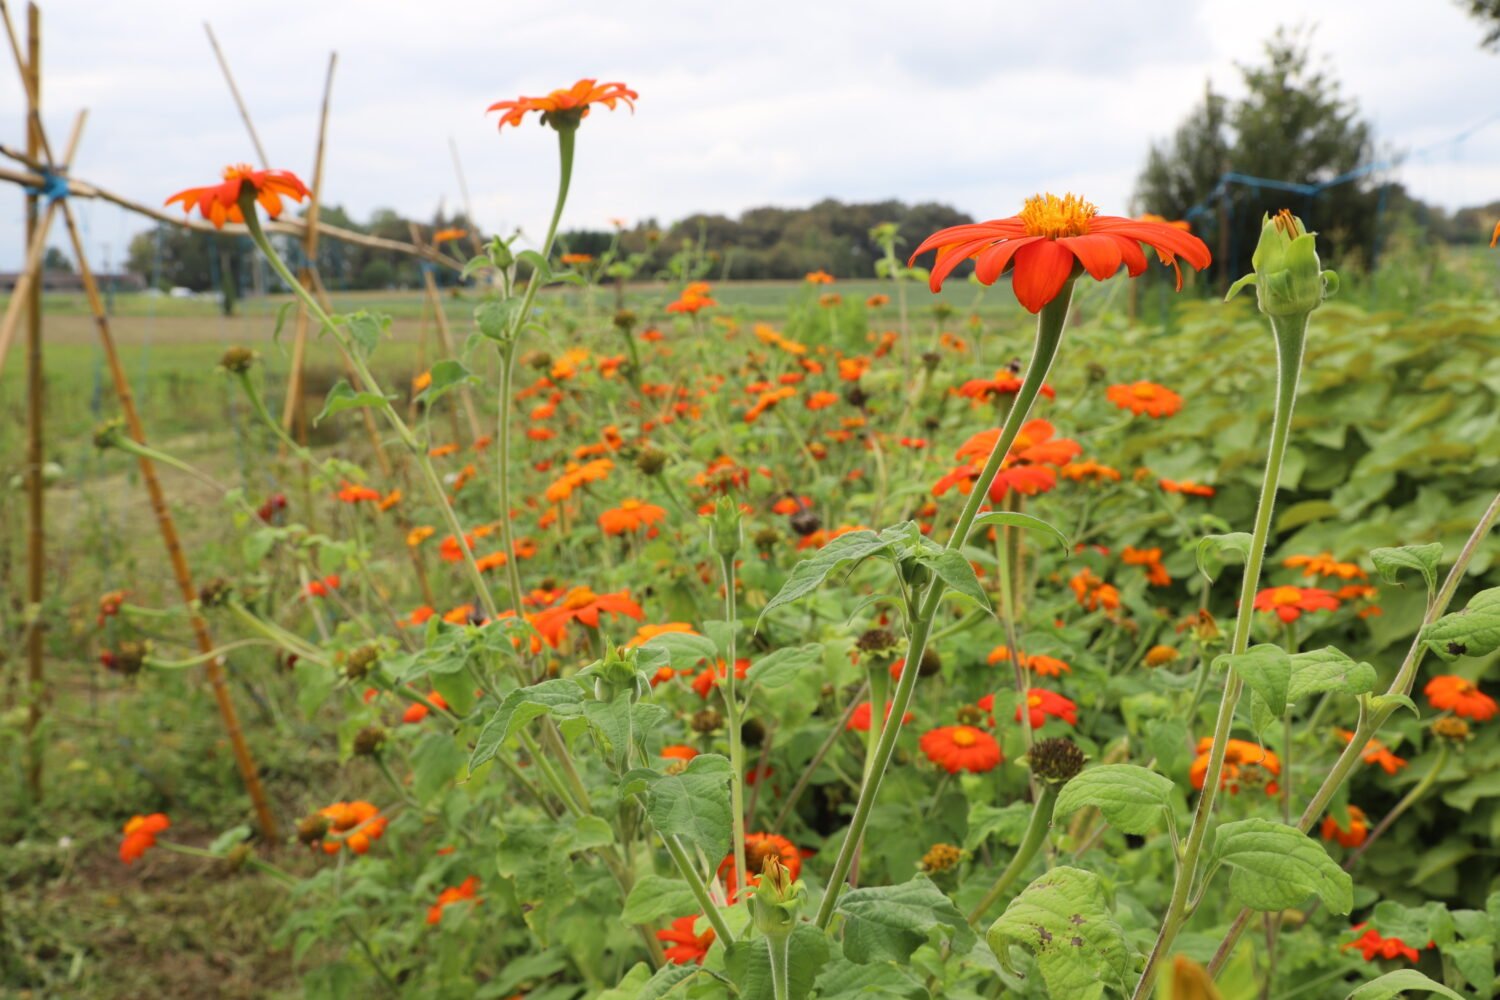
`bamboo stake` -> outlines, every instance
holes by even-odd
[[[444,358],[456,358],[452,338],[436,281],[431,269],[424,267],[422,272],[426,297],[434,313],[438,343]],[[460,385],[458,392],[470,428],[471,442],[477,442],[484,434],[472,394],[467,385]],[[424,242],[416,223],[410,223],[410,229],[413,245],[422,246]]]
[[[228,84],[233,99],[250,136],[253,145],[263,167],[270,168],[270,163],[254,127],[236,83],[210,24],[205,20],[204,27],[216,58]]]
[[[43,671],[44,627],[41,620],[45,578],[45,543],[43,466],[44,458],[44,382],[40,295],[32,293],[28,299],[27,322],[27,436],[26,469],[28,544],[27,615],[28,619],[27,658],[26,781],[32,803],[40,803],[42,796],[43,749],[39,738],[45,692]],[[28,111],[27,150],[33,155],[39,152],[40,50],[40,13],[34,2],[27,9],[27,57],[21,71],[26,86]],[[26,229],[30,251],[46,240],[38,208],[38,196],[29,192],[26,199]],[[32,274],[41,269],[41,257],[29,262]]]

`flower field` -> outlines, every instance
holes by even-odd
[[[655,275],[617,241],[596,255],[557,245],[575,159],[610,155],[590,126],[639,99],[625,84],[588,81],[547,95],[495,102],[502,143],[539,124],[556,144],[559,186],[534,197],[556,208],[540,245],[452,230],[427,235],[467,281],[438,305],[455,341],[429,341],[404,303],[316,297],[268,223],[311,196],[295,173],[245,167],[161,200],[213,227],[239,226],[284,288],[283,307],[236,321],[230,342],[186,335],[149,352],[126,339],[142,408],[87,381],[88,330],[58,344],[48,404],[60,464],[46,491],[54,571],[37,605],[19,597],[28,522],[7,516],[0,537],[6,649],[0,650],[0,982],[20,995],[435,996],[517,998],[1280,998],[1493,997],[1500,944],[1500,722],[1488,673],[1500,652],[1500,309],[1493,251],[1435,258],[1397,247],[1378,271],[1342,270],[1291,212],[1265,217],[1252,264],[1226,291],[1209,287],[1210,247],[1181,222],[1111,215],[1078,196],[1043,194],[909,243],[890,225],[870,233],[885,253],[871,275],[749,287],[720,281],[706,247],[689,242]],[[280,416],[297,379],[288,344],[298,310],[311,329],[303,432]],[[46,648],[44,684],[20,669],[31,641]],[[3,426],[0,450],[20,455],[21,432]]]

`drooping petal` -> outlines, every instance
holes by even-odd
[[[1197,270],[1207,269],[1211,262],[1211,254],[1201,239],[1169,225],[1111,216],[1099,216],[1090,221],[1090,232],[1116,234],[1140,241],[1175,256],[1180,256]]]
[[[1015,238],[1026,235],[1024,227],[1017,217],[957,225],[940,230],[924,240],[910,256],[908,264],[924,253],[936,248],[974,240],[982,241]]]
[[[1071,274],[1075,258],[1073,253],[1057,241],[1044,239],[1021,248],[1016,255],[1012,279],[1013,290],[1019,302],[1031,313],[1037,313],[1057,296]]]
[[[1011,239],[995,244],[976,255],[976,274],[981,284],[990,285],[1005,271],[1015,253],[1021,248],[1046,237],[1035,236]]]
[[[968,259],[991,242],[990,238],[985,237],[942,247],[929,277],[929,288],[934,294],[940,291],[942,283],[960,263]]]
[[[1103,281],[1113,276],[1120,266],[1123,256],[1117,241],[1110,236],[1090,234],[1076,237],[1064,237],[1057,241],[1072,252],[1095,280]]]

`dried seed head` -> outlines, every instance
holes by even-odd
[[[380,648],[372,642],[350,651],[344,665],[344,674],[351,680],[356,681],[365,677],[378,662],[381,654]]]
[[[1470,727],[1465,720],[1454,716],[1443,716],[1433,721],[1430,727],[1433,735],[1454,744],[1462,744],[1468,741],[1471,737]]]
[[[637,455],[635,464],[638,470],[647,476],[654,476],[660,473],[666,464],[667,458],[666,453],[654,447],[648,446]]]
[[[944,843],[939,843],[932,846],[923,857],[920,863],[921,870],[930,874],[934,874],[950,870],[958,865],[964,857],[964,852],[956,846]]]
[[[821,519],[811,510],[803,509],[792,515],[789,520],[790,526],[799,535],[805,537],[814,533],[821,528]]]
[[[1071,740],[1064,737],[1055,737],[1042,740],[1033,745],[1028,758],[1032,772],[1040,779],[1056,785],[1069,781],[1081,771],[1086,761],[1083,751]]]
[[[227,349],[221,357],[219,364],[223,369],[231,374],[242,375],[248,372],[253,365],[256,355],[251,349],[235,346]]]
[[[717,730],[723,725],[723,717],[719,711],[711,708],[705,708],[694,714],[690,720],[690,726],[694,731],[706,734]]]
[[[898,644],[898,639],[890,630],[882,628],[875,628],[866,631],[858,639],[856,645],[861,652],[868,653],[879,653],[894,650]]]
[[[232,585],[225,578],[217,577],[204,583],[199,590],[199,601],[201,606],[206,609],[222,607],[226,604],[233,591]]]
[[[353,742],[353,753],[358,756],[377,756],[383,749],[388,737],[388,732],[384,727],[377,725],[371,725],[363,728],[355,735]]]

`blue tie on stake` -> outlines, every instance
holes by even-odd
[[[68,182],[65,175],[43,168],[41,172],[43,180],[41,185],[33,186],[25,186],[24,189],[29,195],[46,198],[49,204],[63,198],[67,197],[70,193]]]

